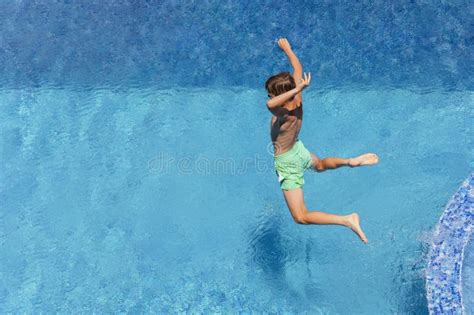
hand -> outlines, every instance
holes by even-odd
[[[311,74],[310,72],[308,73],[304,73],[304,75],[300,82],[300,83],[297,84],[297,88],[301,91],[302,90],[308,86],[309,86],[311,79]]]
[[[291,47],[290,44],[286,38],[281,38],[278,40],[278,44],[281,49],[286,52],[289,51],[291,51]]]
[[[297,108],[301,106],[301,102],[300,104],[289,103],[283,106],[283,107],[287,109],[288,111],[292,111]]]

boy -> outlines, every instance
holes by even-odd
[[[298,138],[303,116],[302,95],[302,90],[309,86],[311,79],[311,73],[302,75],[302,67],[297,57],[292,50],[290,44],[284,37],[278,40],[279,46],[286,54],[294,70],[293,75],[287,72],[280,73],[269,78],[265,84],[270,99],[267,102],[267,107],[273,115],[271,121],[271,137],[274,147],[274,164],[280,185],[287,205],[295,222],[299,224],[333,224],[349,227],[365,243],[369,242],[360,226],[358,213],[341,216],[317,211],[308,211],[305,205],[302,188],[304,184],[303,171],[310,168],[318,172],[322,172],[328,169],[334,169],[342,166],[355,167],[366,165],[372,165],[378,163],[378,155],[371,153],[364,154],[354,158],[344,158],[330,157],[321,159],[314,154],[309,152]]]

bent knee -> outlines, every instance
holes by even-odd
[[[304,224],[302,225],[308,224],[308,221],[306,219],[306,215],[304,214],[300,215],[294,217],[294,222],[298,224]]]
[[[318,160],[317,163],[314,164],[314,169],[318,172],[322,172],[326,170],[322,161],[320,160]]]

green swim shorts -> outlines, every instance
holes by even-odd
[[[274,165],[281,189],[288,190],[300,188],[304,185],[304,178],[303,174],[305,170],[311,167],[312,163],[311,154],[304,146],[302,140],[297,140],[290,150],[274,157]]]

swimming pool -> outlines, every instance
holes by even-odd
[[[358,313],[366,314],[427,313],[424,271],[431,232],[449,198],[472,169],[472,65],[469,60],[465,4],[434,4],[423,2],[339,4],[298,2],[291,13],[286,2],[218,2],[188,3],[169,1],[160,4],[146,1],[97,4],[56,4],[47,6],[31,2],[2,5],[0,100],[0,154],[2,161],[0,168],[0,311],[5,312],[187,312]],[[283,56],[278,57],[273,39],[281,35],[288,36],[307,70],[317,74],[314,82],[304,95],[305,119],[301,134],[306,146],[321,155],[349,156],[369,151],[379,153],[380,164],[372,168],[348,169],[306,175],[305,198],[311,208],[339,213],[359,212],[370,243],[365,246],[350,232],[331,226],[302,226],[294,224],[282,198],[269,153],[269,114],[265,107],[264,78],[287,67]]]
[[[474,229],[473,219],[474,215],[474,205],[473,201],[474,191],[474,173],[472,173],[462,184],[450,199],[438,223],[431,239],[426,272],[426,282],[428,305],[431,314],[469,314],[471,299],[470,285],[471,287],[470,254],[468,244]]]
[[[471,239],[466,248],[465,251],[463,266],[463,281],[462,286],[464,301],[464,306],[467,314],[474,312],[474,243],[471,236]]]

